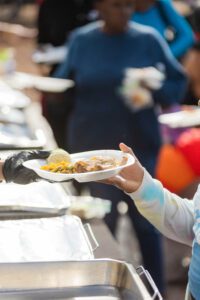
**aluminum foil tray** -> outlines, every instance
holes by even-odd
[[[2,242],[0,246],[0,263],[14,263],[55,261],[88,260],[94,258],[92,246],[89,237],[89,231],[83,226],[81,220],[77,217],[64,215],[66,216],[47,218],[0,221],[0,239]]]
[[[147,289],[133,266],[121,261],[104,259],[102,260],[79,261],[63,262],[39,263],[9,264],[0,264],[0,299],[19,300],[47,299],[49,300],[53,299],[66,300],[72,299],[81,300],[116,300],[120,299],[133,300],[151,300],[162,299],[152,280],[148,278],[149,284],[152,288],[152,295]]]
[[[28,185],[20,185],[12,183],[8,184],[1,183],[0,188],[0,197],[1,201],[0,206],[0,220],[14,219],[37,218],[59,216],[65,214],[68,209],[70,205],[70,196],[64,191],[63,187],[59,184],[53,184],[43,181],[39,181],[41,182],[32,183]]]

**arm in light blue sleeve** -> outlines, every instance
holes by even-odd
[[[196,193],[195,194],[193,199],[194,203],[194,209],[195,223],[193,229],[195,236],[196,241],[200,246],[200,184],[199,186]]]
[[[133,200],[139,212],[152,224],[164,235],[168,238],[187,245],[192,246],[194,235],[192,230],[194,223],[194,207],[193,201],[189,201],[188,199],[183,199],[167,190],[162,185],[159,181],[152,178],[149,173],[145,169],[143,180],[141,185],[138,190],[128,195],[133,199]]]
[[[153,97],[155,102],[163,106],[168,106],[172,104],[181,102],[185,94],[187,85],[187,79],[184,71],[182,67],[174,57],[171,52],[167,44],[158,32],[152,29],[151,39],[149,42],[149,47],[151,50],[151,54],[154,59],[154,66],[157,67],[160,65],[162,66],[165,74],[165,78],[163,86],[158,90],[153,92]]]
[[[197,191],[195,194],[193,199],[194,205],[194,210],[195,224],[194,222],[193,230],[195,235],[195,239],[193,244],[192,255],[190,264],[189,275],[189,287],[190,291],[195,299],[200,299],[200,288],[199,290],[200,284],[200,187],[199,185]]]
[[[70,76],[75,70],[77,62],[78,45],[79,41],[78,37],[74,31],[71,35],[71,36],[68,43],[66,43],[66,47],[68,48],[65,59],[64,60],[57,68],[53,74],[53,77],[56,78],[62,78],[66,79],[71,77]]]
[[[166,0],[160,0],[162,3],[163,8],[165,11],[166,17],[168,21],[169,19],[169,25],[175,29],[176,35],[174,41],[171,42],[170,47],[170,48],[172,52],[176,58],[179,58],[193,45],[194,41],[194,35],[190,26],[184,18],[178,13],[177,12],[170,1]]]

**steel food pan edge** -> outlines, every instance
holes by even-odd
[[[121,296],[125,290],[130,297],[115,297],[112,299],[123,299],[144,300],[160,299],[158,298],[152,298],[134,268],[125,262],[107,259],[97,259],[99,260],[81,261],[55,262],[40,263],[0,264],[0,299],[32,299],[74,299],[73,297],[80,297],[80,292],[87,288],[91,294],[92,288],[96,287],[105,293],[108,291],[108,295],[111,295],[111,287],[116,291],[121,291]],[[94,294],[93,297],[88,299],[95,299]],[[62,294],[62,298],[58,296]],[[87,298],[79,298],[83,300]],[[111,298],[103,298],[107,300]],[[101,296],[99,294],[95,296]]]

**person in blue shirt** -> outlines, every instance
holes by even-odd
[[[63,78],[71,78],[75,81],[74,104],[68,125],[68,138],[67,143],[70,147],[66,150],[71,153],[98,149],[116,149],[121,139],[133,147],[138,157],[151,174],[154,174],[157,156],[161,145],[161,138],[156,113],[157,105],[167,106],[181,100],[185,92],[186,78],[182,68],[172,55],[165,42],[155,30],[129,21],[133,10],[134,0],[99,0],[96,5],[103,21],[92,23],[74,31],[71,38],[66,59],[54,73],[54,77]],[[135,228],[138,237],[145,266],[151,274],[160,290],[164,292],[162,257],[162,245],[159,233],[138,213],[136,207],[128,202],[128,196],[113,187],[102,185],[98,183],[89,183],[89,187],[93,196],[110,199],[113,201],[112,212],[104,218],[111,231],[115,232],[118,213],[117,208],[117,201],[126,201],[129,207],[129,214]],[[141,68],[150,66],[155,67],[161,66],[165,73],[166,79],[163,85],[159,90],[152,92],[154,105],[134,112],[127,106],[120,93],[120,89],[126,68]]]
[[[132,15],[131,20],[144,25],[150,26],[156,29],[165,39],[168,43],[171,50],[173,54],[177,59],[181,59],[194,43],[194,35],[190,26],[184,18],[175,10],[171,1],[167,0],[135,0],[135,9]]]

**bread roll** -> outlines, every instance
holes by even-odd
[[[48,163],[58,163],[62,161],[71,162],[71,158],[69,153],[66,151],[62,149],[56,149],[52,151],[50,155],[47,159]]]

